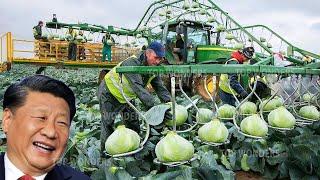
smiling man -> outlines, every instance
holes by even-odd
[[[87,176],[65,165],[57,165],[58,160],[60,159],[67,145],[70,125],[76,111],[74,92],[62,82],[43,75],[36,75],[25,78],[21,81],[9,86],[4,95],[3,106],[3,114],[2,127],[7,139],[7,152],[0,155],[0,180],[32,179],[41,180],[45,179],[48,180],[53,179],[57,180],[64,179],[90,179]]]

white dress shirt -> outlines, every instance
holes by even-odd
[[[17,168],[9,159],[6,153],[4,157],[5,174],[5,180],[16,180],[24,175],[25,175],[22,171]],[[36,180],[44,180],[44,179],[47,174],[46,172],[45,174],[44,174],[40,176],[32,177]]]

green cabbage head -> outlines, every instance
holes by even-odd
[[[189,160],[193,157],[194,151],[194,146],[187,140],[172,131],[170,131],[167,135],[158,142],[155,149],[156,155],[159,161],[164,162],[172,162],[185,161]]]
[[[223,104],[225,105],[220,106],[218,109],[217,113],[219,118],[233,118],[234,115],[236,111],[236,108],[234,106],[227,104]]]
[[[211,110],[204,108],[199,108],[199,110],[196,115],[196,120],[201,123],[205,123],[210,122],[213,118],[213,112]]]
[[[282,128],[290,128],[294,127],[294,126],[296,122],[295,117],[284,107],[282,106],[276,109],[271,111],[268,116],[268,123],[272,126]]]
[[[247,101],[249,102],[245,102],[240,106],[239,110],[241,114],[253,114],[257,113],[257,107],[255,103],[251,102]]]
[[[134,131],[125,127],[124,125],[121,125],[117,127],[117,128],[108,138],[105,143],[105,148],[108,153],[112,155],[124,153],[129,152],[135,150],[139,147],[140,143],[140,136]]]
[[[314,96],[316,95],[311,93],[307,92],[309,93],[305,93],[302,98],[304,100],[302,101],[309,102],[316,102],[317,100],[317,96]]]
[[[259,115],[255,114],[248,117],[247,117],[241,121],[240,125],[241,131],[242,131],[247,134],[255,136],[262,137],[266,136],[268,131],[268,127],[265,121],[261,119]]]
[[[198,133],[199,137],[201,141],[217,143],[222,143],[226,141],[228,137],[229,133],[228,130],[224,124],[217,119],[215,119],[213,120],[199,128]]]
[[[184,124],[188,117],[188,112],[186,108],[184,106],[176,104],[175,109],[176,125],[178,126]],[[167,120],[166,123],[166,125],[171,126],[173,126],[173,120]],[[172,112],[172,111],[173,110],[169,111]]]
[[[307,101],[307,102],[311,101],[313,94],[309,93],[305,93],[302,98],[304,100],[302,101]]]
[[[298,113],[301,116],[305,118],[311,119],[314,120],[319,120],[320,118],[320,113],[315,106],[311,105],[307,105],[309,106],[305,106],[301,107]]]
[[[272,99],[268,102],[268,100],[266,100],[262,101],[262,102],[259,107],[260,109],[263,108],[263,111],[271,111],[283,105],[283,100],[281,98],[277,97]]]

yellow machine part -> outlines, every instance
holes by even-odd
[[[50,40],[46,41],[42,40],[29,40],[19,39],[13,38],[11,32],[0,35],[0,72],[10,70],[11,64],[22,64],[44,66],[67,67],[99,68],[110,69],[115,66],[121,61],[125,59],[134,54],[137,54],[141,49],[137,47],[126,47],[122,45],[118,45],[112,46],[112,62],[102,61],[102,51],[103,47],[102,43],[83,42],[77,44],[77,49],[76,60],[68,60],[68,45],[69,43],[65,40]],[[29,47],[27,48],[21,48],[23,47]]]
[[[206,76],[194,77],[194,89],[198,95],[199,94],[205,101],[211,101],[211,99],[208,93],[209,92],[213,98],[214,95],[215,97],[216,95],[216,101],[218,100],[217,93],[219,85],[219,77],[210,75]],[[206,89],[207,87],[207,91]]]

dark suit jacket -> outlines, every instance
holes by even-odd
[[[45,178],[45,180],[89,180],[90,178],[82,173],[68,166],[62,165],[56,165],[47,175]],[[4,154],[3,152],[0,156],[0,180],[5,180],[5,175],[4,158]]]

